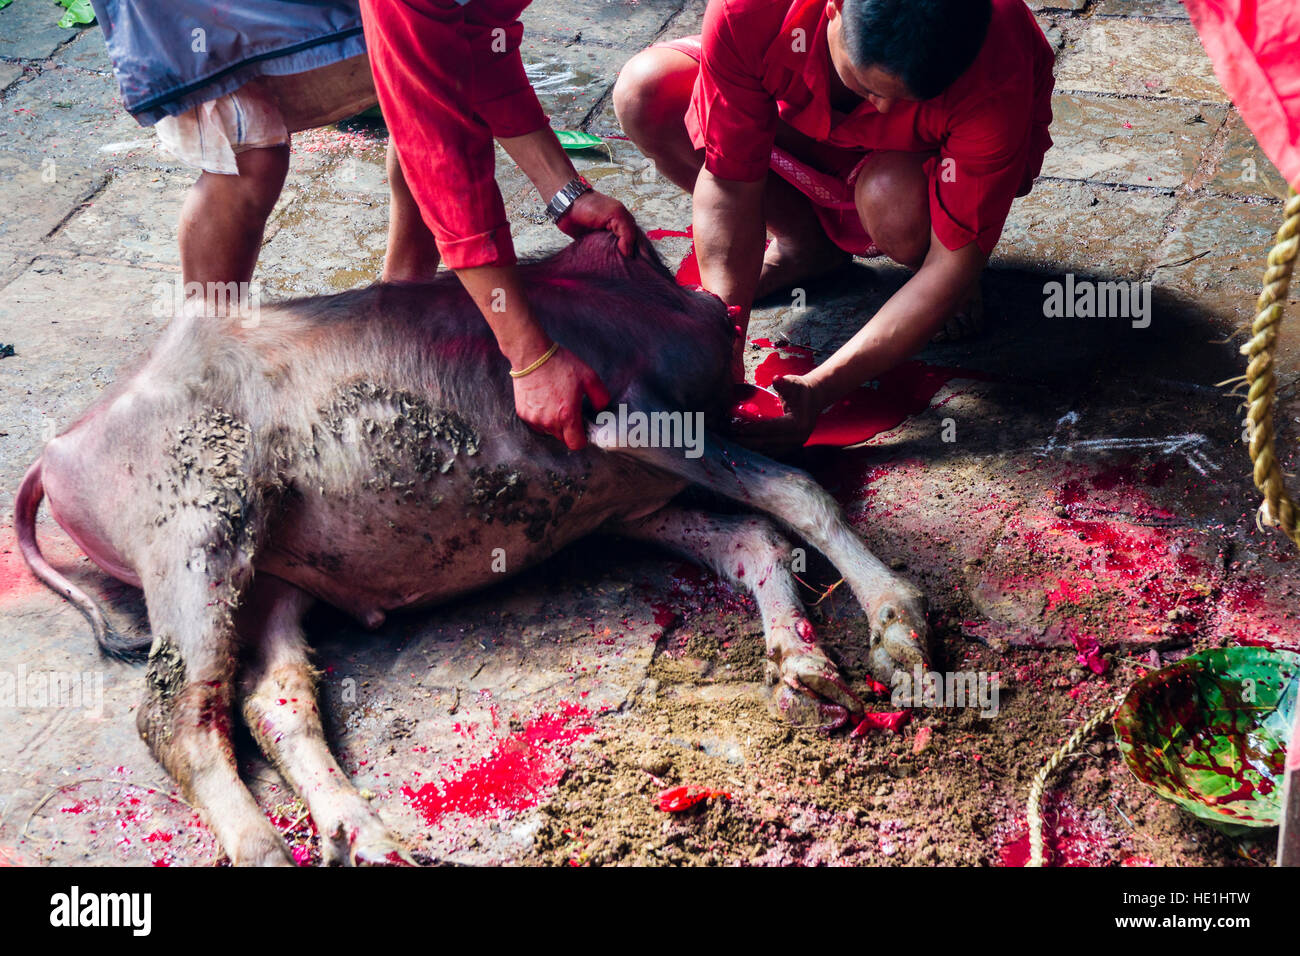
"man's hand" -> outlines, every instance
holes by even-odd
[[[516,411],[520,418],[534,429],[559,439],[571,450],[579,450],[587,444],[586,427],[583,415],[583,397],[589,398],[595,411],[602,411],[610,401],[609,393],[595,372],[567,349],[561,348],[540,367],[527,375],[512,379]]]
[[[630,212],[618,201],[598,191],[589,191],[578,197],[557,223],[558,227],[570,237],[576,238],[589,232],[606,230],[618,237],[619,250],[625,256],[629,256],[635,251],[638,232],[635,221]]]
[[[785,412],[781,417],[734,424],[732,434],[737,442],[756,451],[773,456],[787,453],[803,445],[812,433],[822,408],[815,390],[804,376],[786,375],[773,379],[772,386],[780,398]]]

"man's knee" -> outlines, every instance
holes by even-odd
[[[620,71],[613,93],[615,112],[625,132],[636,141],[670,123],[682,124],[698,69],[690,57],[676,50],[652,47],[637,54]]]
[[[246,150],[237,155],[238,177],[227,177],[231,199],[239,204],[244,215],[266,219],[273,210],[283,188],[289,165],[289,148],[287,145]]]
[[[864,167],[856,183],[855,200],[863,226],[881,251],[894,260],[913,269],[919,268],[928,252],[931,232],[928,204],[928,181],[920,154],[884,153]]]

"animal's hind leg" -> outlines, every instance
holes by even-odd
[[[405,849],[401,847],[338,765],[326,742],[317,703],[315,677],[299,622],[314,599],[297,588],[273,576],[259,576],[240,615],[240,632],[247,644],[247,659],[240,680],[243,716],[262,750],[307,805],[320,836],[324,864],[356,865],[414,863]]]
[[[754,516],[733,518],[669,507],[647,517],[613,526],[612,532],[664,545],[708,566],[736,586],[746,587],[755,595],[763,620],[771,681],[781,681],[777,699],[778,707],[794,719],[802,701],[810,699],[818,706],[820,723],[827,727],[841,726],[850,714],[861,713],[865,709],[817,643],[814,631],[802,608],[789,565],[791,547],[764,518]]]
[[[144,575],[146,598],[154,640],[147,668],[147,697],[137,714],[138,730],[160,763],[179,783],[186,798],[200,810],[231,861],[237,865],[293,865],[288,850],[239,777],[230,736],[232,695],[238,649],[232,611],[241,592],[237,582],[247,580],[248,568],[233,568],[229,575],[209,576],[198,563],[187,565],[183,559],[173,563],[171,571]]]

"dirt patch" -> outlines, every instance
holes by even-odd
[[[734,633],[725,626],[663,641],[646,687],[626,713],[607,719],[580,749],[544,808],[545,821],[535,837],[536,863],[559,865],[1023,865],[1028,853],[1023,804],[1032,777],[1048,754],[1081,722],[1142,672],[1140,663],[1116,659],[1106,679],[1080,667],[1072,653],[1012,649],[1002,653],[947,634],[941,653],[964,668],[1000,672],[1000,712],[987,719],[971,708],[918,710],[899,733],[872,732],[861,738],[788,726],[768,708],[768,691],[753,680],[752,647],[761,647],[761,635],[742,635],[725,648],[720,637]],[[1228,839],[1154,796],[1130,777],[1109,733],[1099,733],[1058,772],[1045,809],[1047,843],[1057,865],[1267,865],[1275,838],[1258,841]],[[730,798],[716,797],[674,814],[658,809],[659,793],[680,786],[725,791]],[[832,652],[849,661],[856,655],[836,642],[852,630],[832,621],[821,628]],[[863,670],[848,667],[854,687],[863,687]],[[727,661],[744,679],[727,679]],[[889,709],[888,702],[875,697],[872,708]]]

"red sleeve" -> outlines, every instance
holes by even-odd
[[[708,6],[703,23],[701,65],[686,120],[694,145],[705,150],[705,168],[721,179],[754,183],[767,175],[776,130],[777,108],[775,97],[762,87],[762,50],[749,50],[737,41],[726,0],[713,0]]]
[[[930,182],[930,207],[932,227],[943,245],[953,251],[975,241],[986,255],[992,252],[1000,236],[1015,196],[1021,191],[1026,175],[1033,107],[1031,90],[1007,90],[960,110],[942,147]]]
[[[448,267],[455,269],[514,263],[515,256],[502,199],[495,181],[494,135],[518,136],[540,128],[548,122],[525,75],[519,51],[522,28],[517,18],[527,0],[474,0],[472,16],[453,0],[362,0],[363,25],[378,97],[409,187]]]

